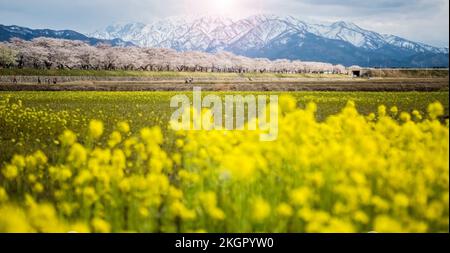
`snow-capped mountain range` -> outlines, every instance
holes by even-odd
[[[113,46],[133,46],[132,42],[127,42],[120,39],[116,38],[109,40],[87,37],[87,36],[72,30],[63,30],[39,29],[32,29],[15,25],[7,26],[0,24],[0,42],[9,41],[13,38],[17,38],[25,40],[31,40],[35,38],[43,37],[59,39],[76,40],[82,41],[92,45],[96,45],[100,43],[109,44]]]
[[[256,15],[245,18],[235,19],[220,16],[174,17],[157,20],[149,24],[135,23],[113,25],[89,35],[96,38],[109,40],[118,38],[141,46],[170,48],[180,51],[198,50],[207,52],[228,51],[238,54],[253,57],[298,59],[308,61],[323,61],[337,64],[352,65],[397,67],[448,66],[448,48],[440,48],[404,39],[394,35],[382,34],[364,29],[353,23],[341,21],[329,24],[310,24],[292,16],[260,15]]]

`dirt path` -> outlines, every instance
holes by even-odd
[[[68,82],[57,84],[43,84],[21,83],[14,84],[8,83],[0,83],[0,91],[184,91],[191,90],[195,86],[207,91],[313,91],[433,91],[448,90],[449,86],[449,82],[448,78],[412,79],[387,79],[308,79],[270,80],[238,81],[216,80],[204,80],[188,84],[181,80],[155,81],[90,81]]]

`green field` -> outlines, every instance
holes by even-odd
[[[299,74],[277,73],[258,73],[254,72],[246,73],[198,72],[157,71],[120,70],[95,70],[63,69],[29,69],[31,68],[19,69],[15,68],[11,69],[4,69],[0,68],[0,75],[9,76],[75,76],[98,77],[133,77],[156,78],[185,78],[189,77],[198,78],[227,79],[240,77],[249,78],[341,78],[349,77],[348,75],[342,74]],[[370,76],[374,77],[389,78],[448,78],[448,69],[374,69],[369,71]]]
[[[55,146],[53,142],[58,135],[66,128],[76,131],[85,131],[88,122],[92,119],[97,119],[105,122],[106,132],[110,132],[117,122],[128,121],[134,133],[145,126],[160,126],[166,133],[169,117],[174,110],[169,106],[170,98],[177,94],[185,94],[191,97],[191,92],[79,92],[0,92],[0,100],[8,98],[16,104],[19,100],[26,109],[23,115],[17,115],[9,114],[7,120],[5,115],[6,111],[0,113],[0,144],[2,148],[0,155],[1,162],[11,158],[12,154],[19,151],[30,151],[38,149],[50,149]],[[385,105],[389,108],[396,105],[400,111],[411,112],[414,108],[424,114],[429,103],[439,101],[444,105],[447,116],[449,109],[448,92],[292,92],[288,93],[272,92],[268,93],[260,92],[216,92],[222,96],[229,94],[289,94],[295,97],[299,108],[304,108],[308,102],[314,102],[318,105],[317,120],[323,120],[328,116],[340,112],[349,99],[355,102],[358,110],[361,114],[367,115],[372,112],[376,112],[379,105]],[[204,91],[203,95],[212,94]],[[27,113],[32,111],[38,114]]]

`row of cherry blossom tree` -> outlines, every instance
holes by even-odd
[[[172,49],[131,47],[113,47],[102,44],[94,46],[78,41],[44,38],[37,38],[29,41],[14,39],[6,43],[0,43],[0,67],[8,67],[50,69],[56,68],[62,69],[110,70],[172,71],[226,72],[236,72],[240,73],[251,72],[300,73],[346,73],[346,68],[341,65],[333,65],[328,63],[281,60],[272,61],[267,59],[238,56],[228,52],[209,53],[193,51],[185,52],[178,52]]]

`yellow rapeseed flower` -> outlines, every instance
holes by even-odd
[[[103,122],[98,120],[91,120],[89,124],[89,133],[92,138],[97,139],[103,134],[104,126],[103,127]]]
[[[263,198],[259,197],[258,197],[253,200],[252,207],[251,212],[252,210],[252,219],[257,222],[261,222],[265,220],[265,219],[269,217],[271,210],[270,204],[266,202]]]
[[[427,109],[428,112],[431,119],[436,119],[438,117],[443,115],[444,113],[444,109],[441,103],[437,102],[430,104]]]
[[[2,172],[6,179],[12,180],[16,178],[18,174],[18,169],[15,165],[9,164],[3,168]]]
[[[8,195],[6,191],[3,187],[0,186],[0,203],[5,202],[8,200]]]
[[[120,132],[116,131],[113,131],[110,136],[108,142],[109,147],[112,148],[119,144],[122,140],[122,136],[121,136]]]
[[[70,149],[69,154],[67,158],[68,161],[73,163],[76,167],[78,167],[82,165],[86,162],[87,158],[87,154],[86,150],[81,144],[77,143],[74,143]]]
[[[62,145],[66,146],[70,146],[76,142],[77,138],[75,134],[70,130],[64,130],[64,131],[58,138]]]
[[[92,230],[97,233],[107,233],[111,232],[111,227],[109,223],[103,219],[99,218],[93,218],[91,222]]]
[[[277,207],[276,212],[277,210],[278,215],[280,215],[282,217],[288,217],[292,216],[293,212],[293,210],[291,206],[289,204],[285,203],[280,203]]]
[[[403,232],[402,227],[402,225],[396,220],[390,217],[385,215],[380,215],[382,216],[377,216],[374,223],[374,231],[381,233],[399,233]]]
[[[124,134],[128,134],[130,130],[130,126],[129,126],[128,122],[124,121],[122,121],[117,124],[117,126],[118,130]]]

